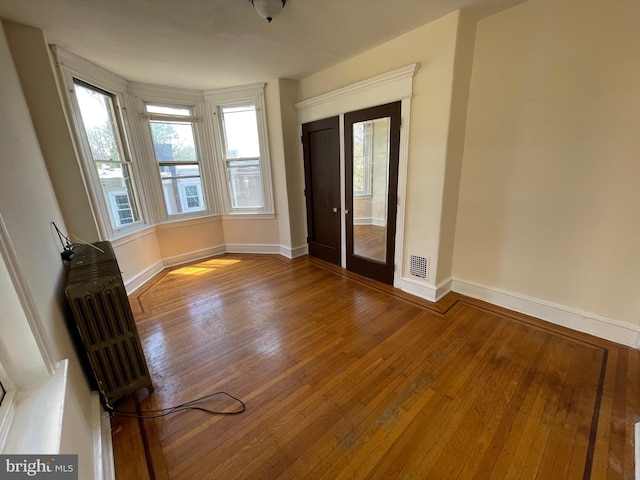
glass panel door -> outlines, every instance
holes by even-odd
[[[397,204],[397,186],[399,155],[401,102],[398,102],[345,114],[345,155],[346,191],[347,269],[366,276],[393,285],[393,278],[395,246],[395,228]]]

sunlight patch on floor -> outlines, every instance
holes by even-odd
[[[197,264],[200,266],[214,267],[218,268],[225,267],[237,264],[241,262],[241,260],[233,259],[212,259]]]
[[[241,260],[222,259],[212,259],[210,260],[204,261],[193,265],[175,269],[169,272],[170,275],[192,275],[196,276],[222,268],[237,264],[241,262]]]

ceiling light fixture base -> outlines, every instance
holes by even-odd
[[[280,14],[286,3],[286,0],[249,0],[249,1],[256,11],[261,17],[266,19],[269,23]]]

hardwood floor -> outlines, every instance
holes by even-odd
[[[436,305],[307,257],[290,262],[278,256],[227,255],[165,271],[130,297],[156,391],[138,404],[140,408],[164,408],[222,389],[246,401],[247,411],[237,416],[211,416],[195,410],[146,421],[116,417],[112,421],[117,479],[320,479],[581,478],[606,479],[633,478],[633,427],[640,419],[639,352],[452,293]],[[233,408],[233,404],[220,400],[202,403],[211,409]],[[134,410],[134,402],[119,407]]]

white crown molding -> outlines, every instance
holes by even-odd
[[[452,290],[458,293],[547,321],[551,323],[565,327],[637,349],[640,349],[640,326],[618,321],[590,313],[579,311],[568,307],[543,300],[461,279],[454,278],[452,282]]]
[[[204,97],[206,102],[213,103],[217,105],[230,101],[236,103],[240,100],[250,98],[258,97],[263,94],[266,83],[256,83],[254,84],[210,90],[204,91]]]
[[[171,100],[194,103],[204,102],[204,93],[201,91],[171,87],[162,86],[150,84],[134,82],[129,82],[128,86],[128,90],[131,95],[148,100],[158,100],[167,103],[167,100]]]
[[[50,48],[58,65],[74,73],[79,79],[98,81],[104,86],[109,88],[115,91],[123,93],[127,91],[128,81],[101,67],[78,56],[56,45],[50,45]]]
[[[421,64],[415,63],[410,65],[381,74],[376,76],[297,103],[295,107],[298,111],[298,117],[299,123],[305,123],[330,116],[404,99],[412,97],[413,78]]]

